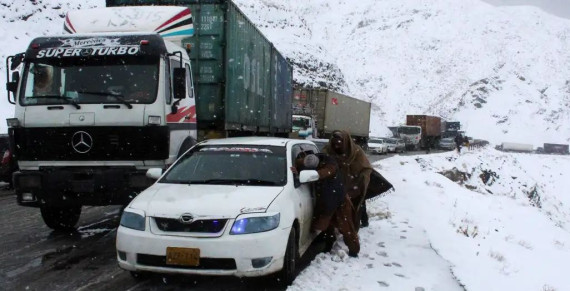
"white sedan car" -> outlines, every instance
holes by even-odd
[[[179,159],[162,175],[162,169],[150,169],[146,175],[159,181],[138,195],[124,210],[116,238],[117,259],[120,267],[129,271],[136,278],[145,272],[214,275],[259,276],[278,272],[281,283],[291,284],[295,275],[295,264],[308,248],[314,238],[310,231],[315,196],[307,182],[318,180],[318,172],[306,170],[301,172],[298,179],[289,170],[296,155],[319,150],[311,141],[261,137],[246,137],[205,141],[192,148]]]
[[[388,145],[386,141],[384,139],[380,138],[370,138],[367,144],[369,152],[376,154],[384,154],[388,152]]]

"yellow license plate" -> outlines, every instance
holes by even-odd
[[[171,247],[167,247],[166,254],[166,265],[193,266],[198,266],[200,259],[200,249],[196,248],[185,248]]]

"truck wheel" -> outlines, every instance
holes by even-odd
[[[41,210],[41,214],[45,224],[50,228],[57,231],[67,231],[73,229],[77,223],[79,219],[81,212],[81,206],[55,207],[57,206],[42,206],[40,210]]]
[[[293,227],[290,232],[286,249],[282,270],[277,274],[277,278],[279,281],[279,285],[286,286],[291,285],[294,280],[296,276],[296,268],[298,256],[297,245],[296,231],[294,227]]]

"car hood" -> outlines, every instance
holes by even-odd
[[[376,143],[368,143],[368,147],[379,147],[383,145],[384,144]]]
[[[272,201],[282,192],[284,187],[250,186],[220,185],[197,185],[175,184],[165,184],[157,183],[137,196],[130,205],[131,208],[139,209],[145,211],[147,216],[172,218],[178,218],[185,213],[189,213],[196,217],[202,216],[206,217],[227,218],[234,218],[241,213],[261,212],[265,212]]]

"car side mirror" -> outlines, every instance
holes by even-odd
[[[174,68],[173,75],[173,88],[174,98],[177,99],[182,99],[186,97],[186,69],[184,68]]]
[[[149,168],[146,173],[146,177],[154,180],[158,180],[162,175],[162,169],[160,168]]]
[[[319,175],[317,171],[315,170],[302,170],[299,174],[299,180],[302,184],[303,183],[311,182],[319,180]]]

